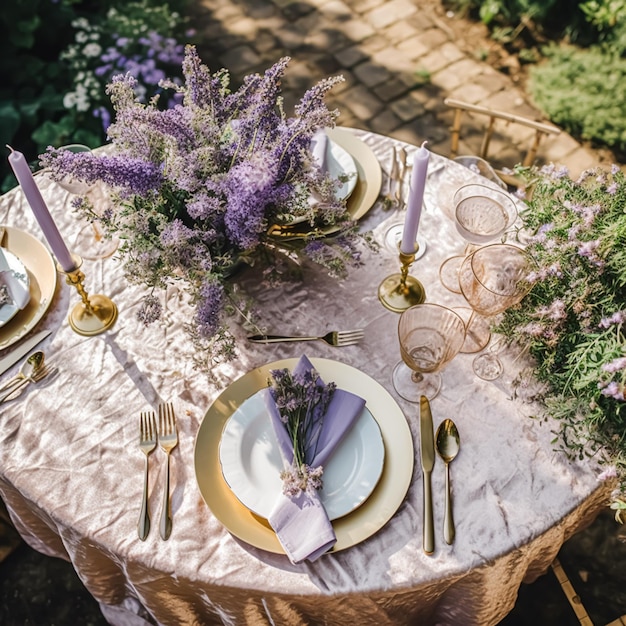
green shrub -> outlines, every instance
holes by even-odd
[[[570,134],[608,146],[622,153],[626,153],[626,60],[614,52],[608,52],[597,46],[585,50],[567,46],[552,45],[545,49],[546,62],[531,68],[529,84],[529,89],[536,103],[552,121],[566,129]]]
[[[570,39],[575,40],[588,36],[589,28],[584,14],[581,8],[582,3],[576,0],[448,0],[447,4],[480,20],[489,26],[494,37],[502,41],[509,42],[525,30],[539,31],[544,37],[547,33],[551,37],[567,35]]]

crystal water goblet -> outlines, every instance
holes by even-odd
[[[73,245],[73,251],[83,259],[92,260],[107,258],[115,252],[119,243],[117,239],[106,237],[98,222],[98,217],[94,216],[89,222],[83,224],[76,235]],[[95,183],[87,183],[83,181],[67,177],[55,182],[66,191],[72,194],[89,197],[93,206],[101,206],[109,201]],[[81,152],[91,152],[90,147],[80,144],[71,144],[60,147],[59,150],[65,150],[76,153]]]

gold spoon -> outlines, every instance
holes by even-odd
[[[445,463],[446,472],[445,475],[445,483],[446,491],[444,521],[444,538],[447,544],[452,544],[454,540],[455,534],[451,497],[449,464],[457,455],[460,448],[460,437],[456,426],[453,421],[449,419],[445,419],[440,425],[437,430],[436,437],[436,448],[439,455]]]
[[[22,365],[18,373],[14,377],[10,379],[0,388],[0,392],[4,391],[15,385],[25,379],[29,378],[43,367],[45,358],[43,351],[36,351],[27,358]]]

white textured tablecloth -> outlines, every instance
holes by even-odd
[[[357,346],[339,349],[318,342],[306,345],[306,355],[330,358],[358,367],[389,389],[405,412],[415,443],[416,458],[412,487],[393,519],[370,539],[350,549],[324,556],[313,564],[291,565],[285,556],[265,553],[233,538],[205,506],[194,477],[193,445],[202,417],[219,391],[191,366],[191,348],[181,326],[190,317],[175,288],[168,291],[166,321],[145,329],[135,318],[142,289],[127,284],[116,259],[84,262],[87,291],[109,295],[119,307],[119,320],[111,332],[88,339],[72,332],[65,317],[79,296],[60,279],[51,309],[39,326],[54,331],[43,345],[48,359],[59,367],[57,378],[0,407],[0,492],[21,535],[36,550],[70,560],[111,624],[312,624],[394,626],[405,624],[496,624],[513,608],[520,582],[533,579],[547,568],[564,540],[592,519],[606,501],[608,486],[597,481],[598,468],[588,461],[576,463],[553,451],[553,424],[528,418],[536,408],[511,400],[509,383],[517,365],[508,359],[505,378],[495,383],[482,382],[471,373],[471,355],[459,355],[444,372],[442,392],[432,403],[435,427],[446,417],[454,418],[462,437],[461,453],[451,466],[457,531],[453,547],[442,541],[444,466],[438,459],[433,476],[437,546],[433,557],[422,551],[422,485],[419,455],[418,408],[398,398],[391,385],[391,369],[398,360],[397,315],[383,308],[376,297],[379,281],[398,269],[398,257],[382,249],[379,254],[364,251],[364,264],[339,283],[307,264],[303,282],[269,290],[251,270],[238,275],[238,282],[257,299],[260,321],[270,333],[319,333],[342,328],[365,327],[365,340]],[[157,527],[162,496],[164,457],[158,452],[150,456],[152,531],[144,543],[136,535],[145,459],[138,447],[138,412],[172,399],[178,415],[179,445],[171,456],[173,532],[168,542],[160,540]],[[445,258],[465,248],[450,220],[434,207],[432,186],[420,227],[428,242],[426,253],[411,269],[426,286],[428,302],[463,304],[438,283],[438,267]],[[226,384],[253,368],[276,359],[301,355],[303,344],[247,345],[244,330],[234,325],[240,356],[215,372]],[[70,240],[80,226],[66,193],[43,176],[40,185],[61,232]],[[14,190],[0,198],[0,222],[29,231],[44,240],[20,191]],[[392,141],[379,135],[359,133],[389,172]],[[389,218],[378,203],[362,221],[380,237]],[[431,169],[443,160],[433,154]],[[18,370],[16,366],[2,376],[2,381]]]

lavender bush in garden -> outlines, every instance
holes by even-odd
[[[337,276],[345,273],[348,264],[359,262],[360,241],[369,241],[369,236],[360,236],[343,202],[336,199],[337,182],[315,164],[310,149],[311,140],[317,130],[333,126],[338,111],[329,111],[324,103],[325,95],[342,77],[323,80],[306,92],[290,118],[283,111],[279,84],[290,59],[283,58],[262,75],[248,75],[237,92],[229,90],[229,74],[225,69],[212,74],[199,58],[193,45],[186,47],[183,65],[184,85],[167,80],[160,81],[161,88],[172,90],[182,101],[169,108],[158,108],[156,100],[144,104],[136,92],[137,80],[129,74],[116,76],[107,88],[117,117],[107,131],[114,147],[110,154],[74,153],[50,148],[40,159],[56,179],[69,174],[87,182],[104,181],[110,188],[114,207],[101,217],[107,231],[119,236],[128,278],[157,290],[174,281],[183,282],[197,313],[188,329],[196,344],[214,359],[232,355],[233,342],[225,323],[225,312],[231,309],[233,291],[229,277],[237,262],[265,263],[268,278],[279,274],[280,260],[302,252]],[[306,221],[320,234],[285,242],[267,233],[274,224],[296,221]],[[159,318],[159,301],[151,290],[139,315],[147,323]],[[337,236],[326,239],[316,227],[335,227]],[[78,207],[93,212],[86,199],[78,200]]]

